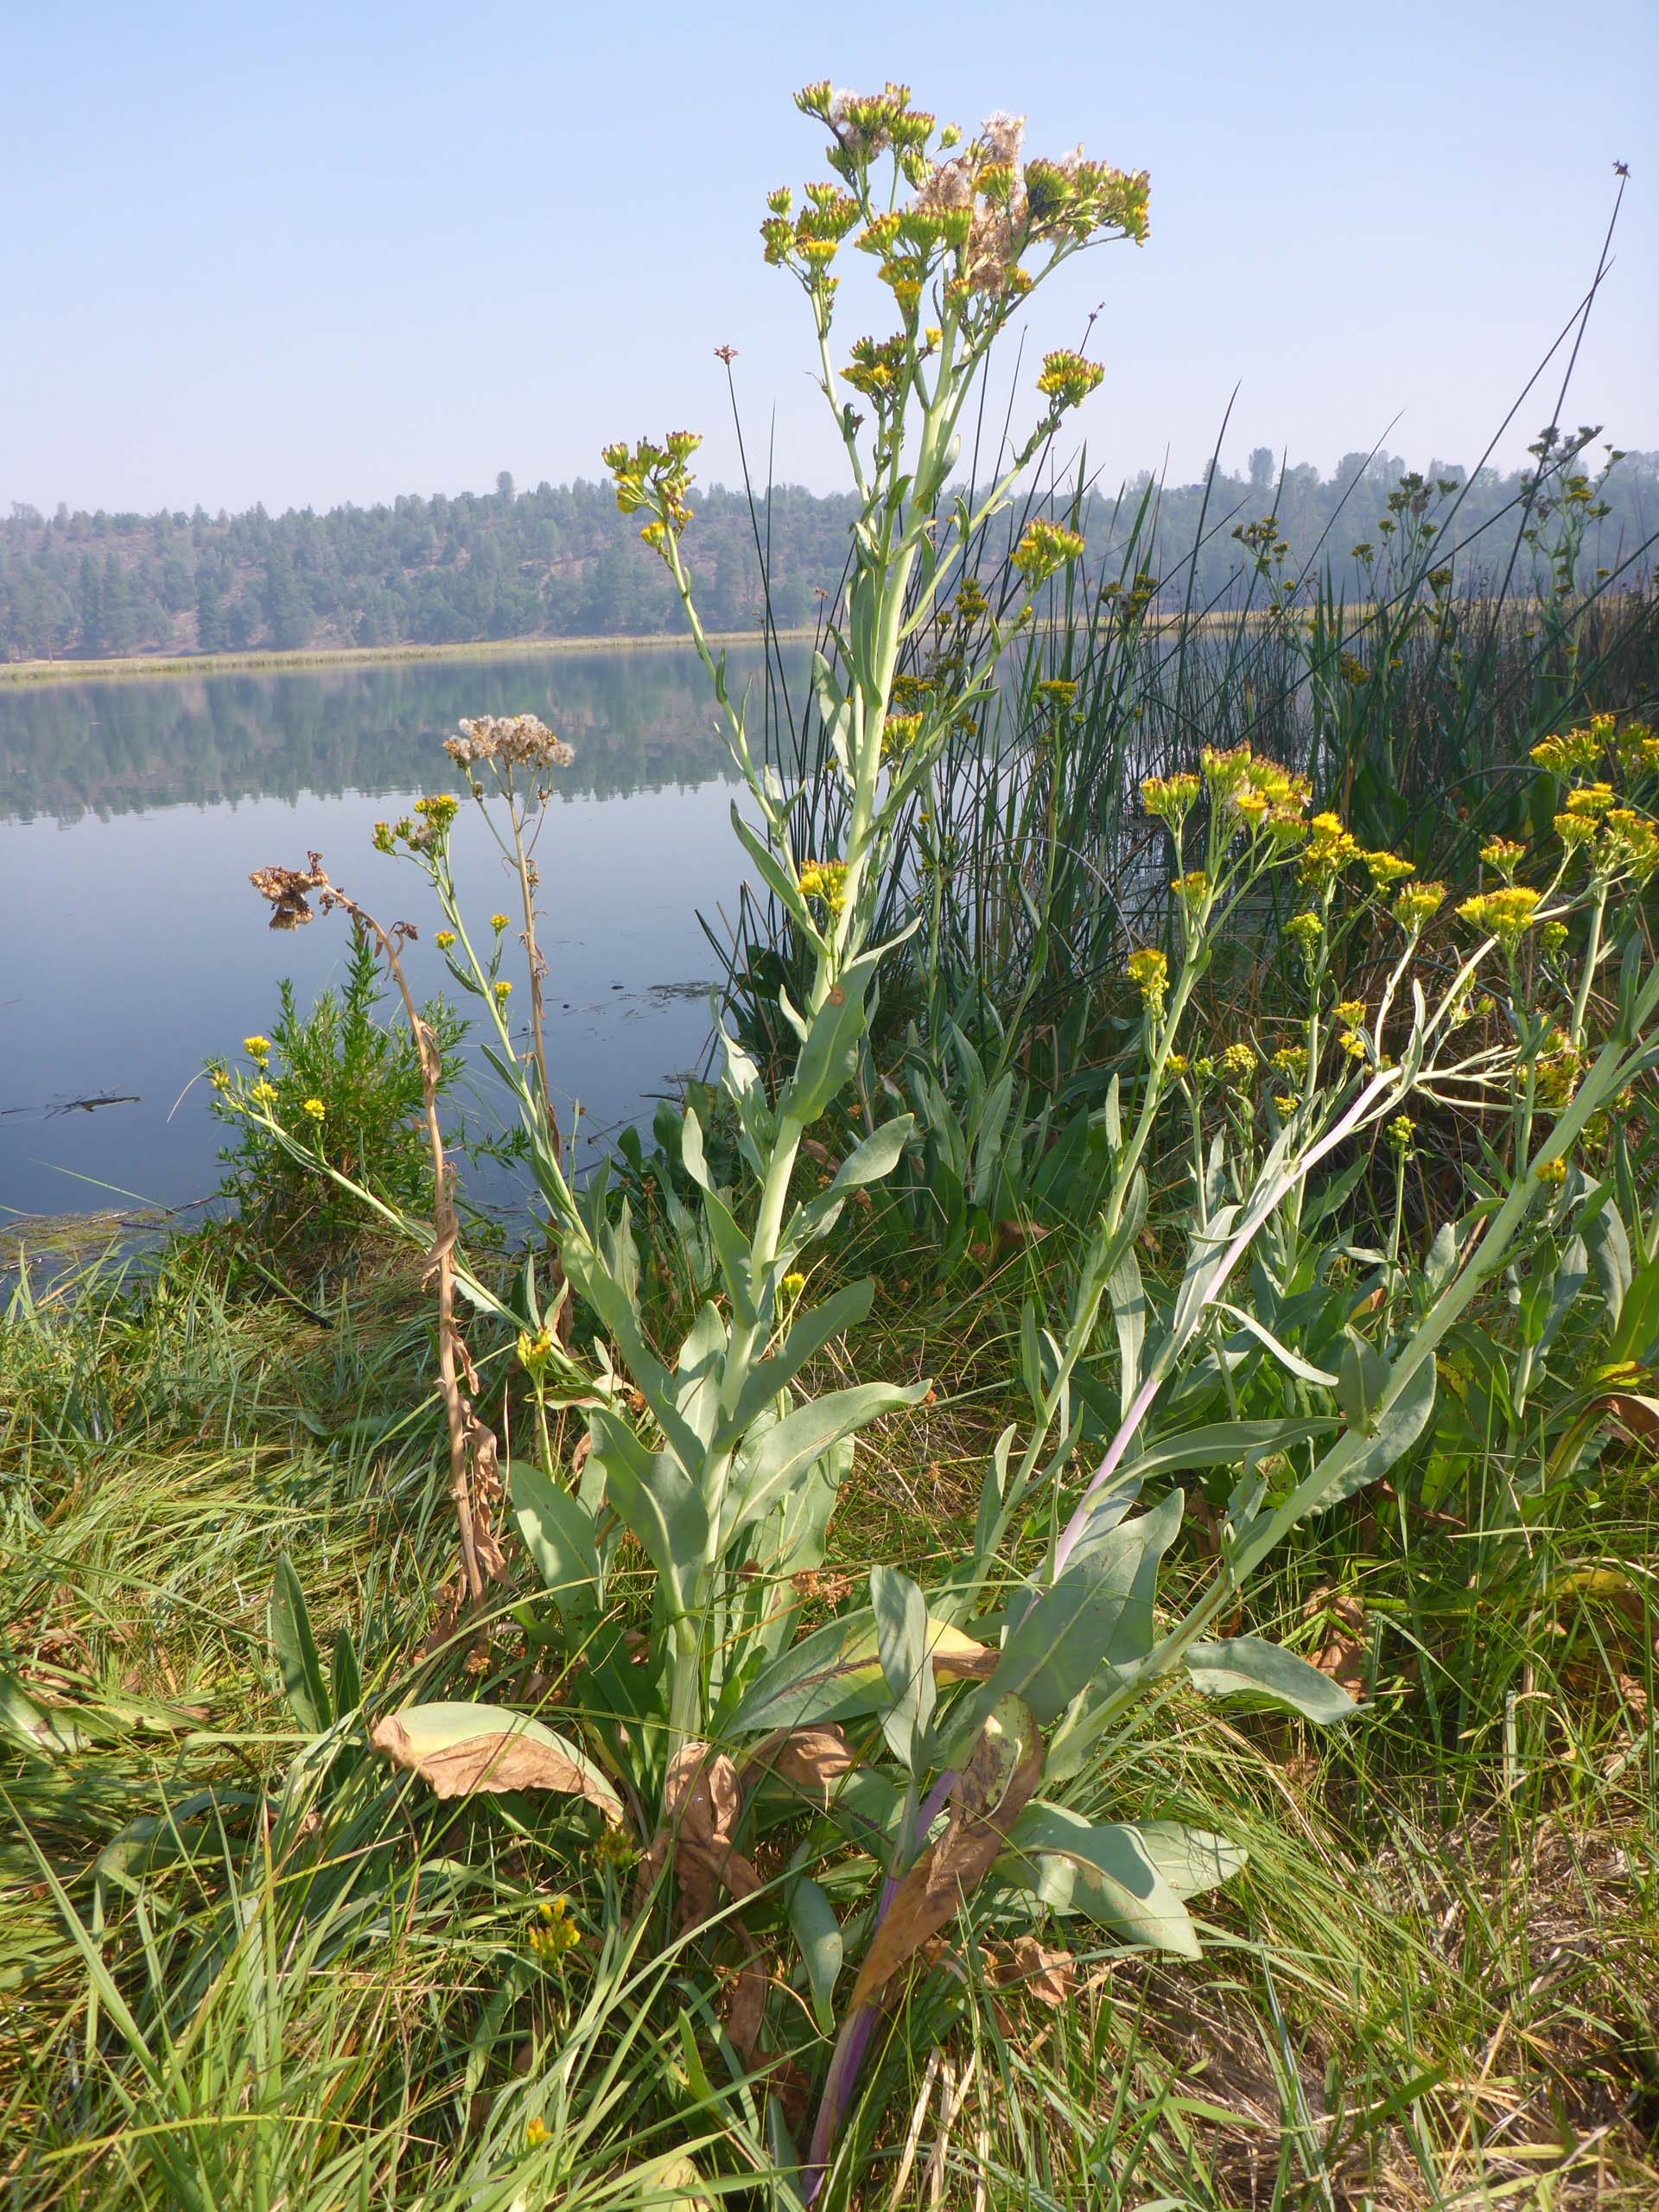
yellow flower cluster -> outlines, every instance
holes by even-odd
[[[320,1097],[309,1096],[302,1100],[301,1109],[302,1114],[314,1122],[321,1123],[326,1116],[327,1109],[324,1102]]]
[[[510,926],[510,917],[504,912],[496,912],[490,917],[490,925],[493,931],[499,935]]]
[[[1531,759],[1538,765],[1562,776],[1586,772],[1601,762],[1612,734],[1617,718],[1609,713],[1593,715],[1590,725],[1549,735],[1531,748]]]
[[[278,1096],[276,1087],[268,1080],[263,1078],[250,1087],[249,1096],[252,1100],[263,1105],[268,1105],[275,1102]]]
[[[1332,886],[1344,868],[1362,857],[1362,849],[1335,813],[1325,812],[1314,817],[1309,828],[1307,842],[1301,856],[1300,871],[1303,881],[1323,889]]]
[[[1481,849],[1481,861],[1500,874],[1505,882],[1513,882],[1516,869],[1526,853],[1524,844],[1503,836],[1493,836]]]
[[[601,456],[612,473],[619,509],[625,514],[648,508],[653,518],[641,530],[641,537],[656,550],[665,553],[671,535],[677,539],[691,518],[687,497],[692,480],[688,461],[702,442],[701,435],[687,431],[669,432],[662,444],[643,438],[632,449],[622,441],[604,447]]]
[[[1255,1051],[1247,1042],[1236,1041],[1227,1046],[1220,1056],[1220,1071],[1228,1081],[1240,1088],[1246,1086],[1256,1073],[1257,1061]]]
[[[1415,864],[1386,850],[1362,851],[1360,858],[1369,874],[1374,887],[1382,890],[1405,880],[1415,874]]]
[[[1420,932],[1442,906],[1447,894],[1446,886],[1439,881],[1423,881],[1408,885],[1400,891],[1393,902],[1392,910],[1395,918],[1408,933],[1414,936]]]
[[[899,759],[913,745],[920,734],[925,718],[921,712],[897,713],[889,712],[884,721],[881,743],[882,753],[889,759]]]
[[[1474,928],[1491,933],[1506,950],[1513,950],[1533,925],[1542,893],[1528,887],[1509,887],[1503,889],[1474,896],[1459,903],[1457,913]]]
[[[1146,778],[1141,785],[1142,804],[1148,815],[1166,821],[1177,829],[1198,798],[1202,789],[1202,780],[1198,774],[1184,771],[1167,777]]]
[[[517,1353],[520,1363],[533,1377],[539,1377],[553,1358],[556,1348],[553,1332],[545,1325],[534,1332],[520,1331],[517,1343]]]
[[[1052,400],[1054,413],[1077,406],[1097,387],[1104,377],[1104,367],[1071,351],[1060,350],[1045,353],[1043,374],[1038,379],[1038,390]]]
[[[1126,973],[1140,990],[1148,1013],[1154,1018],[1163,1011],[1168,983],[1168,965],[1166,955],[1157,948],[1142,948],[1131,954],[1126,964]]]
[[[263,1065],[269,1060],[271,1046],[270,1040],[260,1033],[244,1038],[244,1051],[258,1065]]]
[[[1077,562],[1085,550],[1085,540],[1077,533],[1062,525],[1040,518],[1028,524],[1012,555],[1013,563],[1031,586],[1039,585],[1060,569]]]
[[[804,897],[820,900],[832,915],[839,915],[844,908],[848,868],[844,861],[809,860],[802,863],[798,878],[798,887]]]
[[[570,1915],[568,1898],[561,1895],[540,1902],[537,1918],[529,1933],[529,1945],[533,1954],[544,1964],[557,1964],[581,1944],[581,1933]]]
[[[440,950],[447,951],[452,948],[456,941],[456,933],[451,931],[445,930],[435,932],[435,942]]]
[[[1403,1157],[1409,1154],[1417,1125],[1411,1117],[1402,1113],[1395,1116],[1388,1125],[1386,1135],[1395,1150]]]

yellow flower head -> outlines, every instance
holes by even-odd
[[[1031,586],[1040,584],[1058,570],[1079,560],[1085,550],[1085,542],[1080,535],[1060,524],[1039,518],[1027,525],[1012,555],[1013,563]]]
[[[1526,848],[1523,844],[1505,837],[1494,836],[1481,848],[1481,858],[1484,863],[1499,874],[1506,882],[1512,882],[1516,867],[1524,856]]]
[[[1220,1067],[1224,1077],[1236,1086],[1243,1087],[1249,1082],[1256,1071],[1257,1061],[1254,1049],[1248,1043],[1236,1041],[1227,1046],[1220,1057]]]
[[[1533,1171],[1535,1179],[1547,1186],[1559,1186],[1566,1180],[1568,1163],[1565,1157],[1560,1156],[1538,1162]]]
[[[1391,906],[1395,918],[1409,935],[1416,935],[1437,912],[1446,897],[1446,885],[1437,881],[1425,881],[1405,886],[1396,895]]]
[[[1165,1060],[1165,1070],[1167,1075],[1174,1079],[1179,1080],[1187,1075],[1190,1071],[1190,1064],[1187,1057],[1182,1054],[1171,1052]]]
[[[844,861],[809,860],[802,863],[797,880],[804,898],[820,899],[832,915],[838,915],[844,910],[848,868]]]
[[[1287,1119],[1296,1111],[1302,1103],[1300,1095],[1294,1093],[1274,1093],[1273,1102],[1275,1109],[1281,1116]]]
[[[504,912],[496,912],[489,918],[491,929],[499,935],[510,926],[511,918]]]
[[[1210,878],[1204,870],[1193,870],[1173,880],[1171,887],[1177,894],[1189,915],[1194,914],[1202,907],[1212,887]]]
[[[1131,954],[1126,964],[1126,973],[1140,990],[1148,1012],[1155,1016],[1162,1011],[1167,990],[1168,968],[1166,954],[1155,948],[1143,948]]]
[[[1142,804],[1147,814],[1178,827],[1200,794],[1202,785],[1198,775],[1185,772],[1163,778],[1154,777],[1145,779],[1141,785]]]
[[[569,1913],[568,1899],[562,1895],[541,1901],[529,1935],[530,1948],[543,1963],[558,1964],[582,1942],[581,1933]]]
[[[1570,816],[1598,817],[1616,805],[1616,795],[1611,785],[1604,780],[1579,786],[1569,793],[1565,804],[1565,811]]]
[[[531,2118],[526,2126],[525,2133],[526,2146],[532,2150],[538,2148],[549,2139],[550,2131],[542,2117],[537,2115]]]
[[[435,943],[440,950],[447,951],[453,947],[456,941],[456,933],[451,931],[442,930],[435,933]]]
[[[552,1331],[543,1325],[535,1332],[522,1331],[518,1337],[517,1351],[521,1363],[534,1376],[539,1376],[554,1357],[555,1341]]]
[[[274,1102],[278,1095],[276,1087],[267,1080],[263,1078],[250,1087],[249,1096],[258,1103],[267,1105]]]
[[[1311,957],[1325,932],[1325,923],[1319,913],[1312,910],[1305,910],[1292,917],[1286,925],[1286,935],[1300,946],[1306,957]]]
[[[262,1034],[253,1034],[243,1039],[245,1052],[262,1066],[268,1061],[271,1050],[270,1041]]]
[[[325,1118],[327,1109],[324,1102],[320,1097],[309,1096],[302,1101],[301,1111],[308,1118],[319,1123]]]
[[[1308,841],[1301,855],[1300,873],[1305,882],[1327,889],[1346,867],[1361,857],[1361,848],[1335,813],[1327,812],[1314,816],[1309,828]]]
[[[791,1271],[782,1278],[781,1288],[785,1297],[791,1301],[798,1299],[804,1290],[806,1279],[804,1273],[799,1271]]]
[[[1548,736],[1531,748],[1531,759],[1538,765],[1562,776],[1586,772],[1596,766],[1602,757],[1605,733],[1603,725],[1611,725],[1612,716],[1595,716],[1591,726]]]
[[[1411,1117],[1402,1113],[1393,1119],[1388,1125],[1387,1136],[1393,1146],[1403,1157],[1409,1152],[1415,1132],[1416,1124]]]
[[[1414,864],[1389,851],[1363,851],[1360,856],[1375,887],[1380,890],[1406,880],[1416,873]]]
[[[1503,889],[1476,896],[1461,902],[1456,912],[1475,929],[1490,932],[1507,950],[1513,950],[1533,924],[1542,894],[1537,890],[1524,887],[1509,887]]]
[[[493,993],[498,1001],[504,1004],[512,994],[513,987],[510,980],[499,979],[493,986]]]

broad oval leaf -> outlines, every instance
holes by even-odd
[[[1311,1721],[1324,1725],[1352,1718],[1357,1701],[1339,1683],[1292,1652],[1263,1640],[1244,1637],[1193,1645],[1185,1661],[1194,1687],[1207,1696],[1255,1695],[1292,1708]]]
[[[625,1810],[617,1791],[596,1764],[576,1745],[534,1719],[486,1704],[454,1701],[410,1707],[382,1720],[371,1731],[370,1742],[398,1765],[419,1775],[442,1800],[464,1796],[477,1791],[500,1793],[521,1789],[546,1789],[581,1797],[595,1805],[611,1822],[622,1823]]]

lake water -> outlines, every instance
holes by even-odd
[[[651,1114],[652,1100],[702,1058],[710,1030],[706,985],[719,966],[697,918],[732,911],[745,860],[728,825],[733,783],[703,674],[688,647],[49,685],[0,685],[0,911],[10,954],[0,981],[0,1224],[19,1214],[190,1204],[214,1190],[226,1131],[210,1115],[201,1064],[275,1020],[278,979],[291,976],[302,1006],[341,974],[349,931],[339,915],[291,933],[272,933],[249,870],[320,852],[334,877],[384,920],[408,918],[422,931],[410,958],[416,993],[436,992],[445,979],[430,938],[442,921],[418,874],[370,849],[373,823],[459,779],[440,746],[463,715],[536,711],[576,747],[539,842],[554,1084],[580,1099],[590,1136]],[[511,906],[499,856],[474,810],[464,808],[456,830],[456,868],[469,914]],[[486,1076],[462,1098],[469,1121],[500,1126]],[[74,1102],[111,1096],[131,1100],[86,1110]]]

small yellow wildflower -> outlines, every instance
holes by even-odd
[[[251,1086],[248,1095],[253,1100],[262,1104],[269,1104],[276,1099],[278,1093],[276,1086],[267,1080],[262,1079]]]
[[[245,1052],[262,1066],[268,1061],[272,1048],[270,1040],[263,1035],[254,1033],[243,1040]]]
[[[527,2148],[534,2150],[540,2147],[549,2139],[550,2132],[543,2120],[538,2115],[531,2118],[526,2125],[525,2139]]]
[[[586,1858],[601,1872],[620,1872],[632,1864],[639,1854],[625,1827],[616,1822],[607,1822],[587,1850]]]
[[[456,933],[451,931],[442,930],[435,933],[435,943],[440,950],[448,951],[456,942]]]
[[[1171,887],[1178,895],[1189,915],[1194,914],[1202,907],[1212,887],[1207,874],[1202,870],[1193,870],[1172,881]]]
[[[1513,950],[1533,924],[1542,893],[1528,887],[1509,887],[1504,889],[1475,896],[1461,902],[1457,909],[1459,915],[1476,929],[1491,932],[1506,950]]]
[[[320,1123],[325,1117],[327,1110],[325,1103],[320,1097],[309,1096],[302,1101],[301,1111],[308,1118]]]
[[[803,897],[821,900],[832,915],[838,915],[844,910],[848,868],[844,861],[809,860],[802,863],[797,878]]]
[[[1126,973],[1140,990],[1147,1012],[1154,1018],[1162,1013],[1167,991],[1168,969],[1166,955],[1157,948],[1142,948],[1131,954],[1126,964]]]
[[[1182,772],[1166,777],[1147,778],[1141,784],[1142,804],[1147,814],[1178,827],[1199,796],[1203,785],[1198,774]]]
[[[1562,776],[1584,772],[1594,766],[1602,757],[1604,737],[1597,724],[1611,722],[1612,717],[1596,717],[1591,728],[1581,728],[1548,736],[1531,748],[1531,759],[1538,765]]]
[[[1221,1070],[1225,1077],[1236,1087],[1244,1087],[1255,1073],[1257,1064],[1255,1050],[1247,1043],[1236,1041],[1227,1046],[1220,1058]]]
[[[1362,1033],[1351,1028],[1342,1030],[1338,1038],[1338,1047],[1346,1054],[1357,1059],[1367,1058],[1370,1049],[1368,1040]]]
[[[1173,1079],[1179,1080],[1186,1076],[1190,1070],[1189,1059],[1183,1054],[1171,1052],[1165,1061],[1165,1072]]]
[[[1396,895],[1391,906],[1395,918],[1409,935],[1417,935],[1440,907],[1447,895],[1445,884],[1436,881],[1424,881],[1406,886]]]
[[[539,1376],[554,1357],[555,1341],[552,1332],[545,1325],[534,1332],[520,1331],[517,1344],[517,1352],[520,1362],[533,1376]]]
[[[1039,519],[1028,524],[1012,555],[1013,564],[1033,585],[1041,583],[1060,569],[1077,562],[1085,550],[1085,541],[1080,535],[1062,525]]]
[[[1364,1001],[1349,1000],[1338,1002],[1334,1009],[1337,1019],[1348,1027],[1353,1027],[1363,1021],[1368,1012]]]
[[[1382,890],[1403,880],[1415,874],[1415,864],[1386,850],[1362,851],[1360,857],[1376,888]]]
[[[806,1278],[802,1271],[791,1271],[782,1278],[781,1288],[785,1298],[792,1302],[800,1297],[805,1287]]]
[[[529,1931],[529,1944],[533,1954],[544,1963],[558,1964],[582,1942],[581,1933],[569,1914],[569,1901],[563,1894],[540,1902],[536,1922]]]
[[[1325,932],[1325,922],[1316,911],[1306,910],[1292,917],[1286,925],[1286,935],[1297,944],[1306,957],[1311,960],[1317,947]]]
[[[1565,1157],[1559,1156],[1538,1162],[1533,1171],[1535,1179],[1548,1186],[1558,1186],[1565,1181],[1567,1172],[1567,1162]]]
[[[1524,856],[1526,849],[1523,844],[1505,837],[1495,836],[1482,846],[1480,856],[1484,863],[1496,870],[1506,882],[1512,882],[1516,867]]]
[[[1306,1067],[1306,1051],[1305,1046],[1289,1046],[1279,1048],[1273,1052],[1270,1064],[1277,1071],[1298,1080],[1305,1075]]]
[[[1611,785],[1603,780],[1580,786],[1569,793],[1565,804],[1565,811],[1569,815],[1598,817],[1605,813],[1616,804],[1616,794]]]
[[[504,912],[495,912],[489,918],[491,929],[499,935],[510,926],[511,918]]]
[[[1287,1118],[1299,1109],[1302,1102],[1299,1093],[1278,1093],[1274,1095],[1273,1103],[1275,1109],[1281,1117]]]
[[[1603,860],[1609,871],[1624,868],[1640,880],[1651,874],[1659,865],[1659,832],[1649,820],[1629,807],[1609,810],[1603,819]]]
[[[1387,1135],[1391,1144],[1402,1157],[1409,1153],[1415,1133],[1416,1124],[1410,1116],[1402,1113],[1393,1119],[1388,1125]]]
[[[499,979],[493,986],[494,995],[499,1003],[504,1004],[512,994],[513,987],[510,980]]]
[[[1301,855],[1300,872],[1305,881],[1327,889],[1346,867],[1361,857],[1361,848],[1334,812],[1326,812],[1315,816],[1309,826],[1308,842]]]

